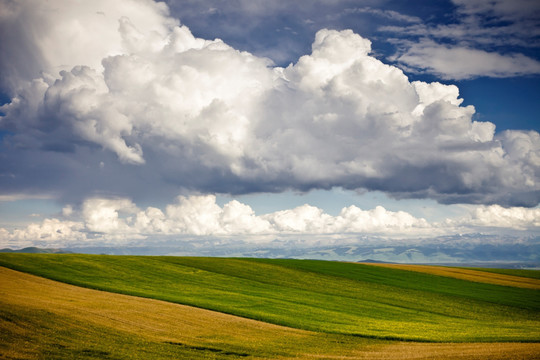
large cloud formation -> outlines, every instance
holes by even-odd
[[[204,192],[240,193],[338,187],[383,191],[395,197],[428,197],[443,203],[474,203],[513,206],[536,206],[540,200],[540,135],[534,131],[507,131],[496,134],[493,123],[473,121],[474,107],[462,105],[457,86],[410,81],[400,69],[385,64],[370,55],[371,42],[350,31],[319,30],[310,53],[286,68],[274,67],[269,60],[230,47],[222,41],[196,38],[189,29],[168,16],[165,4],[144,0],[96,1],[80,6],[66,0],[2,2],[0,34],[2,85],[13,99],[1,108],[0,128],[5,133],[1,143],[0,187],[4,193],[50,193],[60,197],[81,199],[97,193],[140,199],[146,197],[168,197],[182,189]]]

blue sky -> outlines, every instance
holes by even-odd
[[[55,247],[91,244],[127,245],[164,238],[236,236],[246,242],[262,242],[285,236],[350,239],[370,235],[389,238],[432,237],[466,233],[508,233],[538,236],[540,227],[540,117],[540,7],[536,1],[388,1],[384,0],[256,1],[169,1],[165,3],[143,0],[96,1],[91,3],[56,0],[45,3],[33,1],[1,1],[0,34],[1,107],[0,130],[0,246],[21,247],[32,245]]]

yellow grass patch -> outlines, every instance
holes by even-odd
[[[398,264],[374,263],[363,263],[363,264],[418,272],[466,280],[476,282],[532,289],[540,290],[540,280],[536,279],[510,275],[493,273],[477,270],[447,267],[442,266],[426,265]]]
[[[154,300],[122,295],[76,287],[0,267],[0,310],[12,315],[0,318],[0,358],[44,358],[40,351],[40,346],[50,345],[56,334],[69,333],[69,342],[55,344],[60,352],[79,347],[86,358],[98,359],[106,356],[107,352],[93,349],[88,343],[88,336],[95,336],[98,344],[104,331],[120,338],[136,339],[135,344],[141,344],[129,350],[135,352],[150,351],[149,343],[172,348],[184,348],[202,355],[189,358],[204,358],[227,359],[238,358],[261,359],[496,359],[531,359],[540,355],[540,343],[438,344],[394,342],[312,332],[288,328],[201,309]],[[41,340],[28,332],[31,325],[22,320],[25,314],[37,314],[41,313],[51,314],[54,324],[47,324],[39,333],[48,340]],[[165,355],[148,354],[149,359],[167,359]],[[120,342],[112,346],[113,351],[123,346]],[[5,334],[17,335],[17,340],[7,338]],[[30,341],[20,341],[26,337],[34,336]],[[78,335],[85,332],[86,338]]]

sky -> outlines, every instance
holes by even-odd
[[[540,234],[540,3],[534,0],[457,0],[441,1],[341,0],[285,1],[233,0],[172,0],[160,3],[150,0],[82,1],[60,0],[0,0],[0,199],[0,247],[20,248],[28,246],[57,247],[94,245],[127,246],[134,243],[151,245],[160,239],[181,243],[185,239],[237,239],[247,244],[286,239],[347,242],[371,236],[391,239],[432,238],[462,234],[510,234],[537,239]]]

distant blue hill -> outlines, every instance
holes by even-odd
[[[35,247],[25,247],[27,248],[13,250],[8,248],[0,249],[0,252],[5,253],[52,253],[59,254],[66,253],[70,253],[72,252],[61,249],[53,249],[47,248],[47,249]]]

